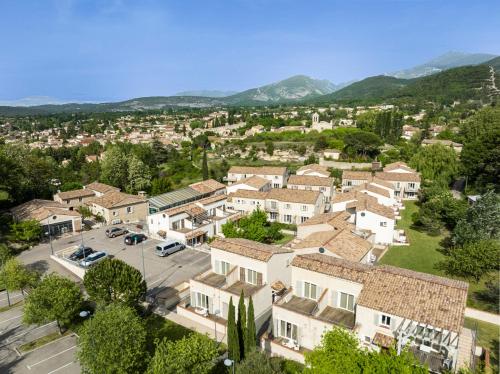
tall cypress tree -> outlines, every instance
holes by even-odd
[[[235,320],[235,309],[231,296],[230,300],[228,313],[227,326],[228,357],[236,362],[238,362],[240,358],[240,352],[238,332]]]
[[[202,168],[202,172],[203,180],[205,180],[209,179],[209,173],[207,157],[206,151],[205,149],[203,155]]]
[[[247,317],[247,329],[245,337],[246,341],[244,346],[246,355],[253,350],[256,346],[256,331],[254,311],[253,301],[250,295],[249,301]]]
[[[244,360],[246,349],[245,347],[247,331],[246,312],[246,308],[244,302],[244,294],[242,289],[240,296],[238,307],[238,316],[237,327],[239,340],[240,352],[240,358]]]

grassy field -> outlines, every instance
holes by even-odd
[[[436,264],[446,257],[438,250],[442,248],[441,243],[446,235],[431,236],[424,232],[421,232],[411,227],[412,223],[411,216],[419,209],[415,202],[409,201],[405,203],[405,208],[402,212],[402,218],[398,223],[398,228],[404,229],[409,239],[410,246],[391,246],[379,263],[400,267],[441,276],[448,276],[436,268]],[[498,312],[498,306],[496,302],[487,302],[484,297],[479,297],[485,290],[485,283],[489,280],[495,282],[499,282],[499,274],[486,275],[479,283],[469,282],[469,292],[467,304],[471,307],[492,312]]]
[[[477,345],[478,345],[487,349],[490,351],[490,358],[492,366],[494,372],[498,373],[499,369],[498,365],[499,361],[499,348],[500,326],[492,324],[469,318],[465,318],[464,326],[475,331],[477,327]]]

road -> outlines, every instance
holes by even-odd
[[[500,327],[500,315],[486,312],[471,308],[466,308],[465,312],[465,316],[471,318],[486,322],[493,324],[499,325]]]

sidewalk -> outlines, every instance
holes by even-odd
[[[500,326],[500,315],[495,314],[478,310],[476,309],[470,308],[466,308],[465,313],[465,317],[467,317],[479,320],[485,322],[498,325]]]

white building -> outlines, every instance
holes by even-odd
[[[320,121],[318,113],[314,113],[312,116],[312,121],[311,130],[315,130],[319,132],[321,132],[325,130],[332,130],[334,126],[333,127],[333,122]]]
[[[225,334],[230,298],[236,307],[240,296],[243,291],[246,308],[251,295],[254,307],[255,319],[257,330],[270,317],[273,299],[273,294],[290,285],[291,273],[289,269],[293,254],[291,250],[238,238],[219,239],[211,243],[211,268],[199,274],[189,281],[190,295],[189,300],[178,305],[176,313],[212,329],[216,323],[217,330]]]
[[[261,167],[239,166],[232,166],[228,172],[227,179],[229,185],[249,177],[256,176],[269,180],[272,184],[272,188],[282,188],[286,186],[288,175],[288,171],[286,167],[277,167],[267,166]]]
[[[329,207],[329,203],[331,199],[335,194],[334,183],[334,179],[329,177],[323,177],[308,175],[291,175],[288,180],[287,188],[293,190],[318,191],[323,194],[325,204],[328,205],[327,210]]]
[[[322,335],[334,327],[342,327],[354,333],[359,339],[360,343],[368,348],[377,350],[393,346],[409,344],[409,348],[423,362],[429,362],[432,370],[441,370],[447,367],[453,369],[471,357],[472,345],[466,337],[471,332],[463,327],[468,287],[467,283],[388,266],[370,266],[319,254],[296,255],[291,264],[291,287],[272,305],[273,330],[271,334],[262,338],[261,345],[272,354],[303,362],[303,354],[315,348],[321,341]]]
[[[228,194],[235,192],[238,190],[246,190],[264,192],[271,190],[271,181],[265,178],[260,177],[255,175],[256,176],[249,177],[238,181],[226,187]]]

